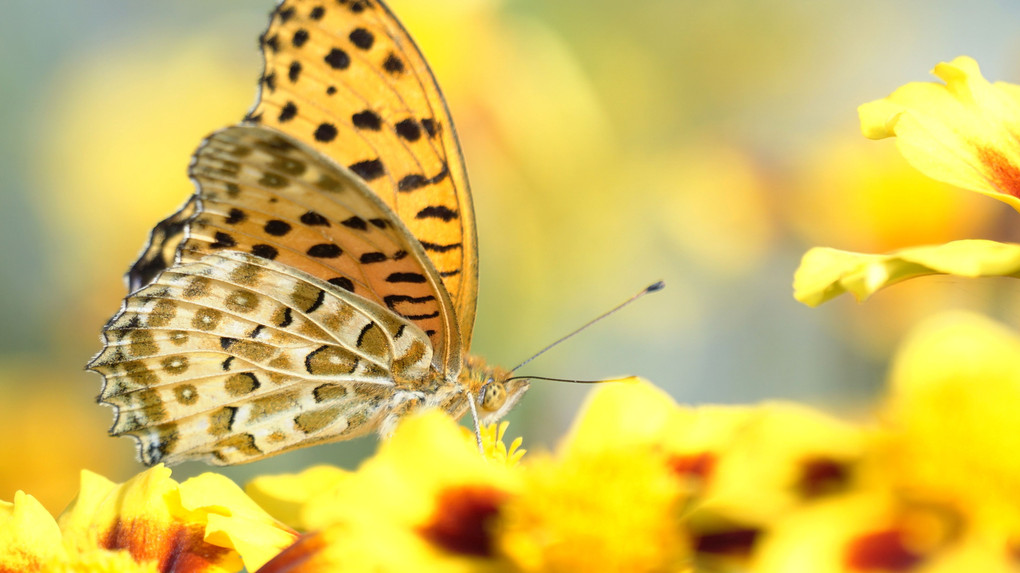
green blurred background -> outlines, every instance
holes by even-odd
[[[964,54],[977,58],[989,79],[1020,81],[1019,4],[994,0],[835,1],[693,0],[391,0],[390,4],[422,47],[448,99],[462,142],[474,191],[481,247],[481,288],[473,351],[508,367],[657,279],[665,279],[668,289],[607,320],[527,366],[526,374],[586,378],[633,374],[649,378],[686,404],[793,399],[863,418],[880,392],[889,355],[908,326],[942,308],[975,308],[1015,321],[1020,305],[1008,280],[973,282],[937,277],[899,286],[861,306],[843,299],[813,311],[792,300],[790,282],[800,256],[811,244],[870,251],[970,237],[1015,240],[1016,214],[995,202],[925,180],[904,164],[890,142],[868,142],[858,132],[855,107],[910,81],[926,81],[933,64]],[[0,500],[24,488],[57,512],[74,496],[81,467],[121,480],[139,470],[131,440],[106,437],[112,412],[95,404],[101,378],[82,367],[100,348],[99,331],[126,293],[121,276],[144,243],[148,229],[186,199],[192,188],[184,173],[190,154],[206,133],[240,119],[252,103],[262,59],[255,44],[274,2],[270,0],[140,2],[129,0],[15,0],[6,4],[0,31]],[[512,416],[511,435],[523,434],[530,449],[555,446],[589,389],[583,386],[538,382]],[[254,474],[296,470],[319,461],[351,467],[376,446],[374,438],[297,452],[225,471],[242,482]],[[207,469],[190,463],[174,472],[179,479]]]

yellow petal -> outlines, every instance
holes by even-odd
[[[311,529],[320,529],[337,522],[361,519],[368,515],[410,528],[417,527],[433,519],[446,492],[467,487],[482,486],[508,491],[514,490],[518,473],[504,463],[496,463],[480,455],[473,436],[465,436],[458,425],[446,413],[431,411],[405,419],[399,424],[391,438],[381,444],[377,454],[365,462],[352,476],[309,500],[302,509],[302,521]]]
[[[702,509],[744,524],[766,527],[795,506],[847,490],[851,487],[857,465],[864,453],[864,440],[860,429],[810,408],[796,404],[776,402],[728,412],[720,406],[715,409],[698,408],[702,413],[698,424],[692,427],[692,441],[699,441],[698,433],[711,433],[712,427],[718,427],[720,437],[729,434],[727,441],[716,442],[714,466],[708,479]],[[742,424],[730,426],[735,419],[742,419]]]
[[[128,551],[138,563],[172,564],[174,571],[229,572],[242,568],[240,556],[233,550],[205,542],[206,513],[189,511],[182,505],[179,484],[170,477],[170,469],[158,464],[121,484],[116,484],[91,472],[83,471],[79,495],[58,519],[68,554],[82,554],[99,549]]]
[[[977,63],[969,57],[959,57],[951,62],[938,64],[932,72],[946,83],[911,83],[903,86],[886,98],[859,106],[859,113],[863,135],[875,139],[895,136],[901,153],[916,168],[933,178],[997,198],[1020,210],[1020,90],[1009,84],[991,84],[982,77]]]
[[[246,485],[245,492],[263,508],[271,514],[293,528],[303,531],[310,529],[301,517],[302,508],[317,496],[330,491],[341,486],[342,482],[350,477],[351,473],[343,469],[325,465],[318,465],[306,469],[296,474],[265,475],[257,477]]]
[[[495,527],[501,551],[522,571],[677,571],[690,562],[689,542],[679,518],[685,499],[681,485],[657,452],[647,448],[631,451],[620,449],[576,452],[558,459],[542,456],[531,457],[526,467],[524,491],[506,502]]]
[[[891,395],[886,411],[889,426],[901,434],[900,439],[892,443],[887,455],[890,471],[911,491],[953,500],[956,505],[965,509],[976,523],[1003,525],[1020,534],[1020,508],[1016,503],[1016,493],[1020,488],[1020,403],[1020,334],[979,315],[955,312],[922,323],[903,346],[895,361],[891,379]]]
[[[805,254],[794,276],[794,298],[810,306],[816,306],[849,291],[861,302],[882,288],[917,276],[943,274],[967,277],[992,276],[1020,276],[1020,245],[999,243],[985,240],[962,240],[939,245],[908,248],[884,255],[862,254],[828,248],[813,248]]]
[[[182,506],[196,515],[192,518],[198,521],[206,519],[205,541],[217,546],[236,550],[241,556],[248,571],[254,571],[286,547],[292,544],[297,537],[297,532],[277,521],[262,509],[233,482],[224,476],[208,472],[187,480],[180,485],[180,491]]]
[[[0,571],[40,571],[60,555],[61,534],[55,520],[35,498],[18,490],[15,494],[14,503],[0,502]]]
[[[658,442],[667,434],[671,418],[678,412],[676,402],[665,392],[646,381],[634,378],[626,380],[631,383],[611,383],[601,384],[592,391],[562,445],[567,452],[595,452],[615,448],[626,448]]]

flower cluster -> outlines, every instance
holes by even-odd
[[[160,465],[120,485],[84,471],[79,496],[56,520],[31,496],[19,492],[12,503],[0,502],[0,571],[241,571],[287,573],[338,571],[727,571],[841,573],[1020,570],[1020,365],[1020,335],[977,314],[952,313],[923,322],[904,343],[893,364],[887,394],[862,423],[840,420],[803,405],[776,402],[750,406],[682,406],[648,382],[637,380],[598,387],[557,449],[525,456],[519,439],[505,445],[506,424],[484,428],[481,454],[472,435],[437,411],[410,417],[355,472],[321,465],[296,474],[257,477],[244,490],[212,472],[177,484]],[[930,176],[992,196],[1020,209],[1020,87],[985,82],[972,59],[960,58],[934,70],[946,84],[911,84],[859,109],[865,134],[874,138],[895,136],[906,159]],[[1020,276],[1020,246],[984,241],[962,241],[936,246],[905,249],[890,255],[865,255],[818,248],[807,253],[795,281],[796,298],[813,306],[847,291],[861,298],[905,278],[934,273]]]
[[[892,372],[890,390],[873,424],[850,424],[804,406],[772,402],[756,406],[682,406],[646,381],[606,385],[596,391],[556,451],[522,456],[518,441],[504,447],[505,425],[486,429],[485,454],[480,456],[473,436],[440,412],[408,418],[356,472],[321,465],[299,473],[255,478],[244,494],[223,477],[209,473],[178,484],[159,466],[119,486],[86,472],[78,500],[56,521],[24,493],[2,508],[0,571],[237,571],[242,567],[264,573],[338,571],[801,571],[826,572],[1006,570],[1015,565],[1020,528],[1020,464],[1012,454],[1020,448],[1020,363],[1009,359],[1020,352],[1020,336],[974,315],[959,314],[923,325],[902,349]]]

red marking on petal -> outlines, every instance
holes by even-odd
[[[500,505],[508,498],[507,492],[488,486],[464,486],[445,490],[439,496],[435,511],[430,522],[420,528],[419,533],[433,543],[451,552],[482,557],[491,557],[493,553],[493,541],[489,525],[498,514]]]
[[[12,555],[10,554],[3,556],[3,560],[8,563],[0,563],[0,573],[31,573],[39,571],[45,571],[44,566],[50,566],[50,564],[46,563],[34,556],[29,556],[22,552],[17,552]],[[17,568],[13,568],[16,564]]]
[[[836,493],[845,489],[850,477],[849,469],[845,463],[826,458],[815,458],[802,461],[801,475],[797,486],[802,495],[807,498],[813,498]]]
[[[263,565],[256,573],[297,573],[303,571],[314,571],[314,567],[303,568],[302,566],[326,546],[326,541],[320,533],[311,533],[303,536]]]
[[[127,549],[136,562],[154,561],[158,563],[158,570],[164,573],[179,572],[199,572],[210,569],[221,562],[230,550],[203,542],[204,527],[195,525],[190,527],[180,523],[168,525],[139,519],[127,521],[117,519],[100,542],[101,547],[111,550]]]
[[[1014,164],[998,151],[992,148],[984,147],[978,147],[978,158],[987,168],[997,191],[1020,198],[1020,166]]]
[[[907,571],[922,560],[921,556],[909,550],[905,545],[902,532],[894,529],[866,534],[851,541],[847,548],[844,561],[848,568],[858,571]]]
[[[704,481],[708,479],[714,469],[717,460],[714,454],[707,452],[683,456],[672,456],[668,461],[671,470],[677,475],[687,477],[695,477]]]
[[[743,556],[750,556],[756,541],[762,532],[758,529],[752,528],[742,528],[697,535],[694,540],[694,547],[697,552],[718,555]]]

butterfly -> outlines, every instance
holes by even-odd
[[[477,244],[472,202],[457,137],[438,86],[419,49],[390,10],[380,0],[283,1],[274,10],[268,30],[259,38],[265,60],[257,103],[241,123],[213,133],[198,147],[188,170],[197,190],[184,206],[153,229],[147,246],[126,276],[131,293],[103,330],[104,348],[87,366],[105,378],[99,401],[115,408],[116,418],[110,434],[136,437],[141,461],[147,465],[199,460],[218,465],[245,463],[297,448],[378,432],[386,436],[401,418],[418,410],[438,408],[458,419],[470,410],[479,424],[502,418],[528,388],[528,382],[469,354],[477,289]]]

